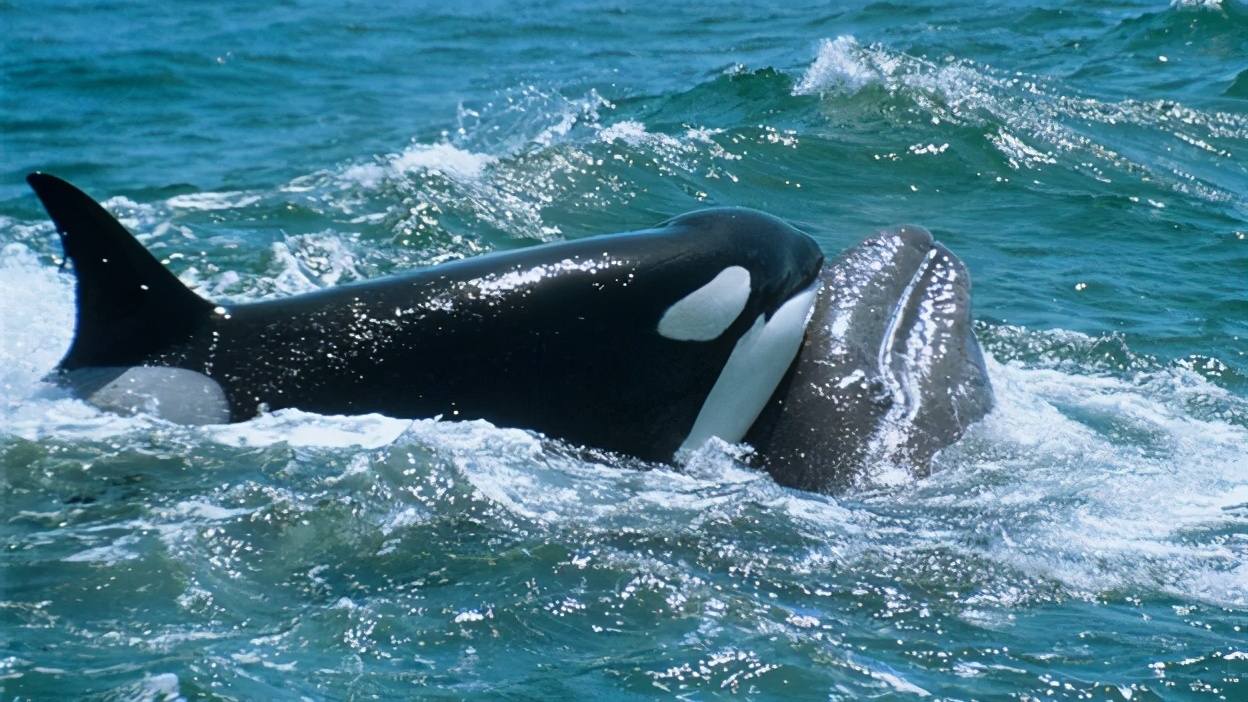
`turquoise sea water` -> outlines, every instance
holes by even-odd
[[[1238,2],[906,3],[589,2],[479,3],[171,3],[76,0],[0,3],[0,698],[9,699],[649,699],[1248,699],[1248,8]],[[72,289],[53,230],[21,178],[35,168],[65,176],[99,198],[197,291],[219,300],[249,300],[295,293],[491,251],[635,228],[711,203],[760,207],[808,229],[830,256],[880,227],[909,221],[929,227],[968,263],[998,406],[919,481],[890,466],[873,466],[862,486],[836,498],[790,491],[743,466],[738,448],[710,448],[685,466],[642,471],[518,430],[477,424],[281,412],[238,425],[192,429],[98,412],[39,381],[65,350],[73,328]]]

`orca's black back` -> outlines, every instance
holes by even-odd
[[[580,444],[616,450],[650,460],[668,460],[685,437],[738,339],[759,315],[767,315],[815,278],[823,259],[813,241],[774,218],[744,209],[697,212],[652,230],[587,239],[476,258],[401,276],[278,300],[228,307],[186,340],[145,361],[200,370],[223,385],[236,421],[261,411],[291,407],[328,414],[380,413],[400,417],[482,418],[500,425],[533,429]],[[724,333],[711,341],[676,341],[657,333],[658,320],[671,305],[730,266],[745,266],[755,284],[745,309]]]

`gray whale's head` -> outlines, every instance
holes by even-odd
[[[921,227],[903,226],[879,232],[825,265],[820,275],[823,284],[799,356],[746,439],[757,449],[765,468],[783,485],[829,493],[853,483],[874,465],[889,463],[923,476],[934,453],[959,438],[968,426],[992,409],[993,395],[980,348],[972,329],[969,274],[963,262]]]

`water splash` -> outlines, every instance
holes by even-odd
[[[1133,140],[1117,148],[1086,129],[1089,124],[1125,135],[1134,129],[1146,129],[1162,138],[1224,158],[1248,145],[1248,117],[1238,113],[1202,111],[1168,100],[1107,102],[1068,93],[1069,88],[1043,76],[1001,71],[990,66],[952,56],[935,59],[894,51],[881,44],[862,45],[850,34],[821,42],[815,59],[792,89],[795,95],[846,94],[876,88],[912,101],[934,125],[972,126],[988,129],[984,136],[1014,170],[1061,166],[1105,183],[1124,178],[1134,182],[1160,181],[1173,191],[1214,203],[1234,203],[1243,210],[1248,204],[1237,190],[1220,183],[1218,178],[1200,177],[1178,167],[1160,168],[1134,155],[1143,147]]]

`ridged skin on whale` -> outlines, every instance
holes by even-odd
[[[982,354],[971,325],[970,278],[964,264],[921,227],[905,226],[878,233],[826,265],[820,275],[823,284],[799,356],[746,440],[756,447],[765,468],[781,483],[806,490],[832,492],[849,485],[868,466],[890,463],[924,474],[934,453],[961,437],[968,426],[987,414],[994,401]]]

